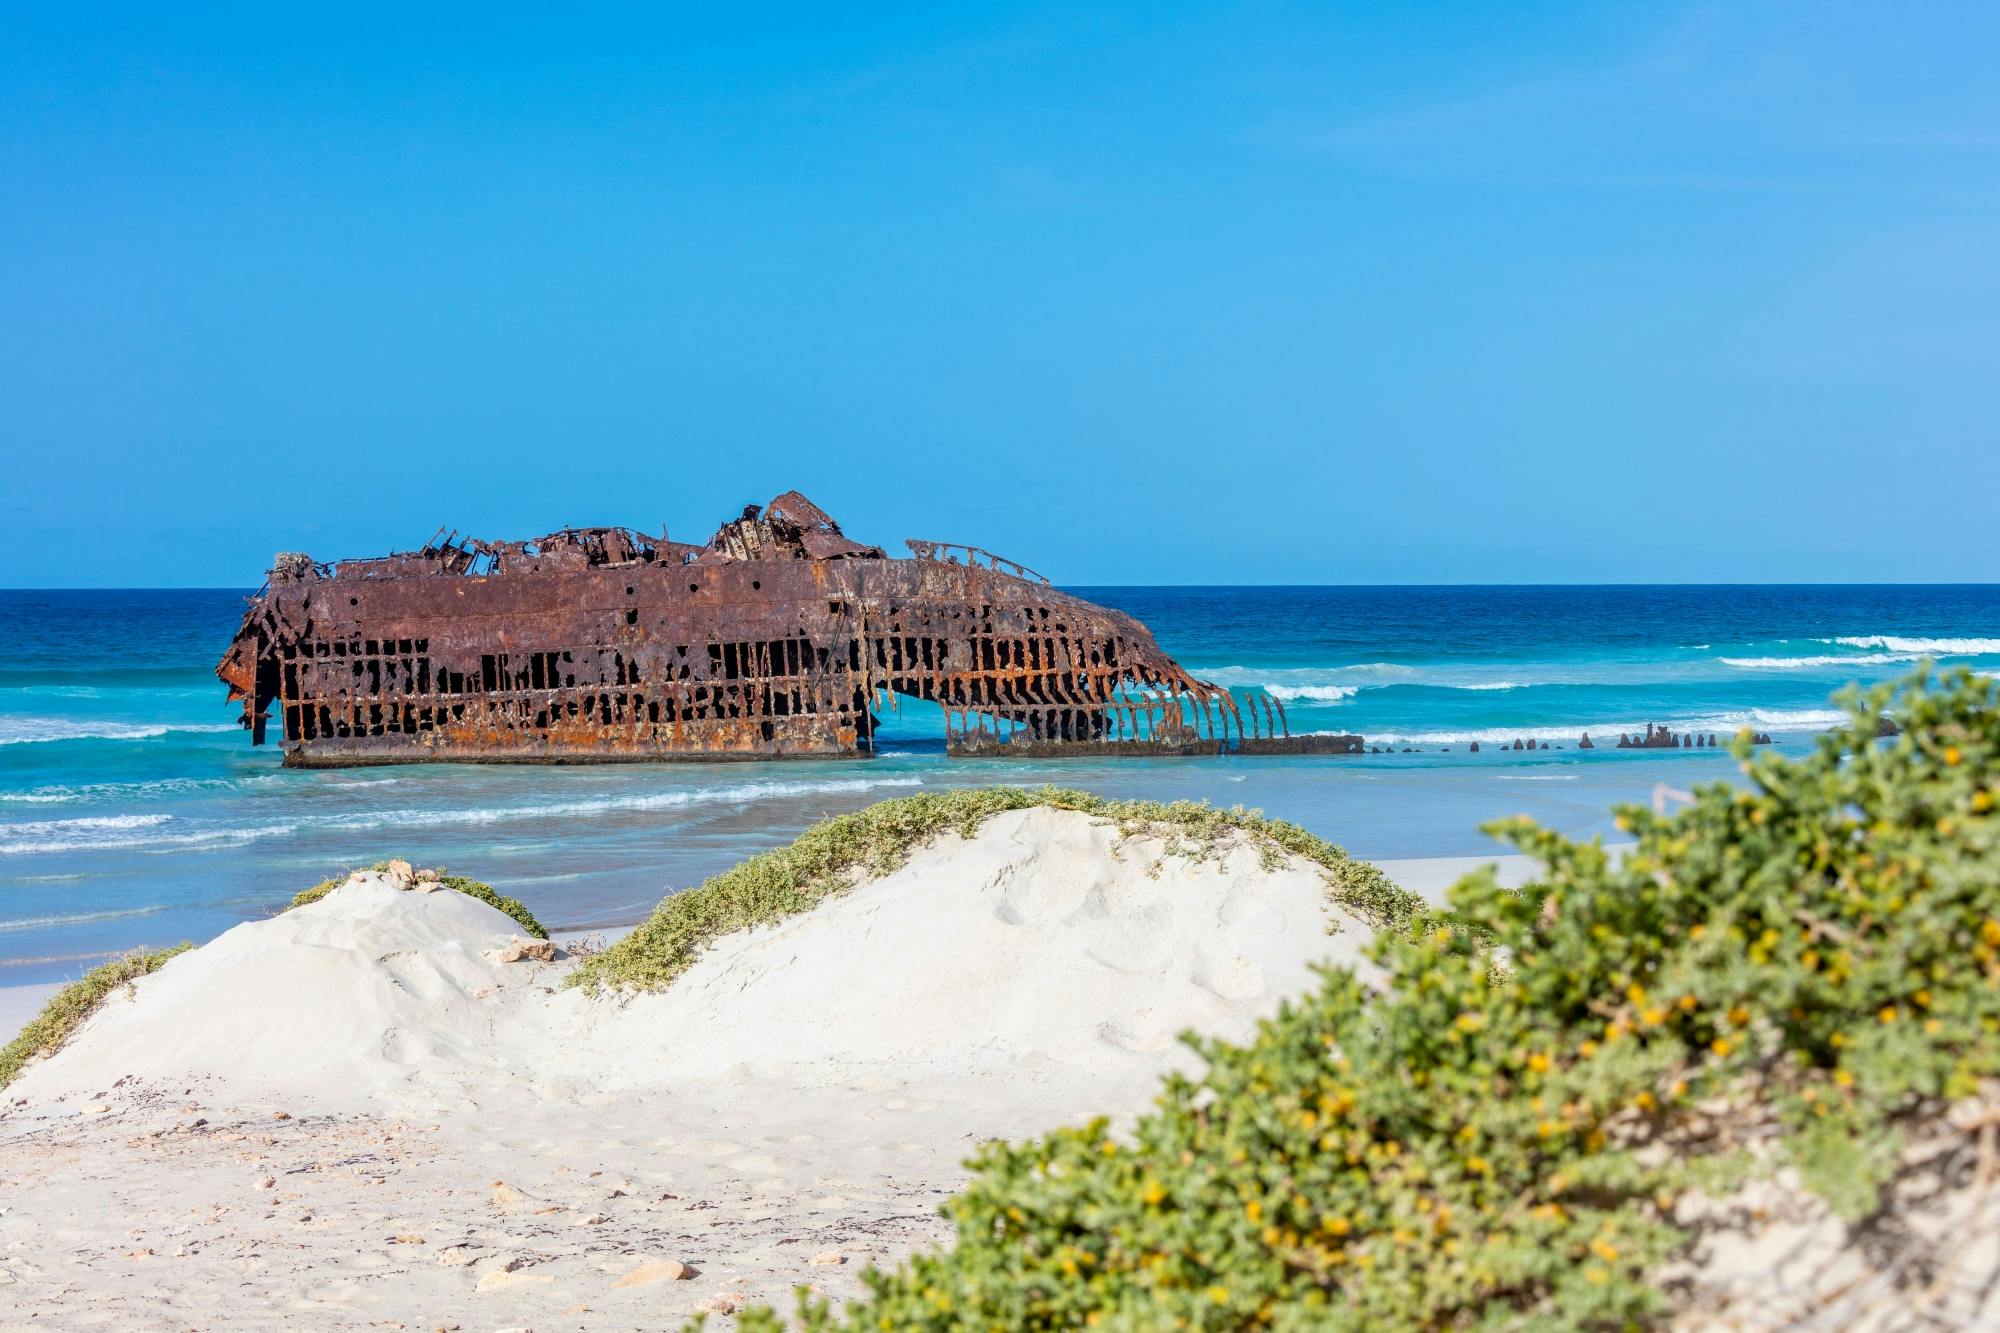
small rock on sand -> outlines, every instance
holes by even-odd
[[[844,1255],[837,1251],[828,1251],[813,1255],[809,1260],[809,1264],[816,1266],[832,1266],[843,1265],[846,1261]]]
[[[275,1187],[276,1182],[274,1177],[270,1176],[265,1176],[258,1179],[255,1183],[255,1188],[260,1189],[271,1189]]]
[[[695,1276],[695,1270],[680,1261],[669,1259],[660,1259],[642,1263],[616,1280],[615,1286],[621,1288],[632,1287],[665,1280],[682,1280]]]
[[[743,1300],[739,1297],[731,1294],[721,1294],[702,1301],[696,1307],[697,1311],[722,1315],[733,1315],[740,1307]]]
[[[496,1206],[504,1206],[528,1201],[530,1197],[504,1181],[496,1180],[491,1185],[491,1202]]]
[[[501,964],[527,960],[542,961],[553,961],[555,957],[555,946],[551,941],[532,939],[516,936],[504,946],[482,950],[483,956],[492,962]]]
[[[553,1275],[536,1274],[517,1269],[501,1268],[486,1273],[479,1278],[475,1290],[483,1292],[523,1285],[554,1283]]]

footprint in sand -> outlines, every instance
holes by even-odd
[[[750,1153],[731,1159],[721,1164],[727,1169],[741,1175],[775,1175],[780,1171],[780,1165],[776,1159],[766,1154]]]
[[[382,1056],[390,1062],[403,1065],[416,1064],[427,1052],[426,1044],[405,1029],[396,1026],[383,1033]]]
[[[1086,954],[1094,960],[1114,970],[1125,973],[1152,972],[1167,962],[1172,952],[1175,934],[1171,912],[1162,904],[1151,905],[1104,918],[1091,932]]]
[[[1261,966],[1239,955],[1218,955],[1202,949],[1197,954],[1191,976],[1195,984],[1226,1000],[1243,1002],[1265,994],[1266,986]]]
[[[1155,1029],[1157,1025],[1149,1022],[1151,1010],[1137,1012],[1130,1020],[1106,1022],[1098,1026],[1097,1033],[1100,1040],[1118,1049],[1139,1053],[1154,1053],[1168,1048],[1174,1041],[1174,1032]]]
[[[880,1103],[881,1109],[893,1112],[912,1113],[923,1113],[936,1109],[939,1103],[922,1099],[892,1098]]]

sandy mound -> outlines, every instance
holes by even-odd
[[[186,1076],[220,1078],[244,1093],[349,1096],[399,1081],[418,1068],[491,1064],[499,1044],[492,999],[523,970],[482,956],[517,937],[518,923],[490,906],[453,891],[405,892],[380,874],[363,871],[316,903],[234,928],[108,1001],[64,1050],[26,1072],[11,1093],[31,1098],[92,1087],[123,1077],[169,1081]]]
[[[8,1308],[39,1326],[352,1327],[411,1320],[411,1327],[573,1327],[676,1325],[684,1315],[755,1298],[788,1307],[796,1283],[851,1296],[860,1269],[946,1238],[935,1206],[964,1181],[963,1160],[979,1140],[1146,1109],[1165,1069],[1193,1060],[1172,1038],[1184,1026],[1235,1037],[1312,982],[1311,961],[1353,957],[1370,932],[1331,910],[1319,872],[1299,860],[1267,871],[1254,851],[1231,843],[1195,860],[1080,813],[1037,809],[994,816],[970,839],[943,837],[891,874],[778,925],[722,939],[664,994],[592,997],[560,985],[571,961],[495,963],[484,953],[515,938],[515,922],[462,894],[405,892],[360,875],[313,905],[235,929],[111,998],[58,1055],[27,1070],[0,1104],[0,1263],[12,1276]]]
[[[496,963],[486,955],[518,934],[509,917],[461,894],[401,892],[382,875],[360,873],[316,903],[234,929],[137,983],[134,996],[111,1001],[58,1056],[26,1074],[14,1093],[34,1097],[101,1086],[120,1077],[167,1080],[199,1075],[244,1095],[278,1095],[352,1105],[392,1087],[558,1086],[581,1093],[729,1078],[835,1077],[877,1067],[954,1076],[1037,1061],[1075,1068],[1084,1084],[1150,1086],[1164,1067],[1190,1060],[1174,1038],[1185,1029],[1239,1038],[1283,997],[1309,988],[1315,961],[1353,961],[1369,930],[1331,909],[1321,875],[1303,860],[1267,871],[1252,847],[1234,842],[1201,859],[1169,855],[1165,844],[1080,813],[1038,808],[993,816],[971,840],[949,836],[916,853],[902,869],[785,922],[723,939],[665,993],[618,999],[558,988],[562,965]]]
[[[765,1076],[816,1063],[934,1066],[952,1071],[1011,1066],[1026,1056],[1084,1067],[1093,1076],[1130,1064],[1150,1078],[1181,1052],[1175,1036],[1186,1029],[1240,1038],[1282,998],[1308,990],[1315,961],[1354,961],[1372,932],[1357,920],[1331,908],[1320,873],[1302,860],[1266,871],[1255,849],[1237,842],[1207,859],[1170,858],[1157,838],[1124,838],[1114,825],[1075,812],[1036,808],[994,816],[969,841],[949,836],[916,853],[902,869],[783,923],[721,940],[664,994],[637,998],[612,1015],[592,1013],[587,1039],[606,1080],[621,1084],[735,1072]]]

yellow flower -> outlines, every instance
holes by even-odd
[[[1157,1206],[1166,1196],[1166,1189],[1156,1180],[1149,1180],[1144,1187],[1142,1195],[1144,1201],[1147,1206]]]
[[[1652,1110],[1656,1105],[1656,1099],[1650,1091],[1641,1090],[1634,1099],[1634,1104],[1642,1110]]]
[[[1728,1011],[1727,1018],[1732,1025],[1739,1027],[1746,1026],[1750,1020],[1751,1015],[1747,1008],[1739,1004]]]
[[[1847,1069],[1836,1069],[1832,1076],[1835,1083],[1839,1086],[1844,1088],[1853,1086],[1854,1076]]]
[[[1322,1229],[1335,1236],[1346,1236],[1352,1229],[1351,1223],[1343,1217],[1328,1217],[1322,1220]]]
[[[1593,1241],[1590,1246],[1591,1252],[1607,1263],[1615,1261],[1618,1257],[1619,1252],[1616,1246],[1602,1238]]]
[[[1898,1010],[1893,1006],[1885,1006],[1878,1013],[1878,1018],[1881,1023],[1888,1024],[1895,1022],[1898,1016]]]
[[[1247,1203],[1245,1211],[1247,1219],[1253,1223],[1261,1220],[1262,1206],[1258,1200],[1252,1200]]]
[[[1586,1058],[1593,1056],[1597,1052],[1598,1048],[1596,1041],[1586,1040],[1579,1045],[1579,1053]]]
[[[1717,1037],[1711,1044],[1711,1048],[1716,1056],[1725,1057],[1732,1051],[1733,1045],[1727,1037]]]
[[[1960,762],[1962,757],[1959,749],[1955,746],[1947,746],[1943,753],[1943,762],[1948,766],[1955,766]]]
[[[1220,1285],[1212,1285],[1207,1290],[1206,1294],[1211,1302],[1217,1304],[1225,1304],[1229,1298],[1229,1292],[1227,1288]]]

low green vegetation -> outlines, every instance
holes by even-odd
[[[1203,803],[1115,801],[1072,789],[996,787],[929,793],[887,801],[816,824],[787,847],[752,858],[692,889],[664,899],[649,919],[609,949],[585,960],[569,977],[570,984],[592,988],[661,989],[686,970],[710,941],[743,929],[775,922],[805,911],[863,879],[884,876],[904,864],[914,850],[947,831],[970,837],[985,819],[1002,812],[1041,806],[1081,812],[1117,822],[1127,833],[1149,832],[1167,837],[1169,854],[1205,857],[1224,838],[1241,834],[1259,848],[1269,864],[1291,852],[1316,864],[1324,874],[1332,900],[1377,926],[1406,924],[1424,909],[1420,900],[1393,885],[1380,870],[1296,826],[1240,809],[1220,809]]]
[[[511,917],[520,924],[524,932],[538,939],[548,939],[547,931],[524,905],[517,899],[500,895],[489,885],[462,875],[451,874],[440,867],[435,873],[440,882],[446,887],[487,904]],[[289,904],[289,908],[297,908],[319,900],[347,880],[348,874],[323,881],[296,894]],[[364,869],[385,873],[391,863],[384,861]]]
[[[1846,1219],[1875,1211],[1909,1124],[1932,1119],[2000,1070],[2000,724],[1995,682],[1961,672],[1845,698],[1853,720],[1798,761],[1736,747],[1747,781],[1704,787],[1676,814],[1629,807],[1618,818],[1636,845],[1621,862],[1522,820],[1493,830],[1547,869],[1519,893],[1474,874],[1454,888],[1449,914],[1374,941],[1388,986],[1377,993],[1337,968],[1242,1045],[1189,1038],[1208,1063],[1200,1079],[1175,1077],[1129,1136],[1112,1136],[1103,1121],[977,1152],[972,1183],[946,1206],[956,1243],[865,1279],[869,1294],[841,1311],[801,1295],[797,1321],[806,1328],[1618,1328],[1654,1322],[1668,1304],[1649,1276],[1685,1247],[1688,1192],[1726,1190],[1751,1171],[1789,1164]],[[715,894],[734,922],[786,910],[895,837],[864,837],[864,824]],[[716,919],[662,913],[649,940],[604,978],[664,979]],[[1751,1153],[1731,1126],[1780,1129],[1768,1152]],[[1877,741],[1882,709],[1891,707],[1904,733]],[[748,1311],[743,1327],[773,1329],[779,1316]]]
[[[188,942],[170,948],[129,954],[99,966],[54,994],[37,1016],[0,1052],[0,1089],[11,1083],[33,1059],[54,1054],[116,989],[158,969],[164,962],[194,947]]]

